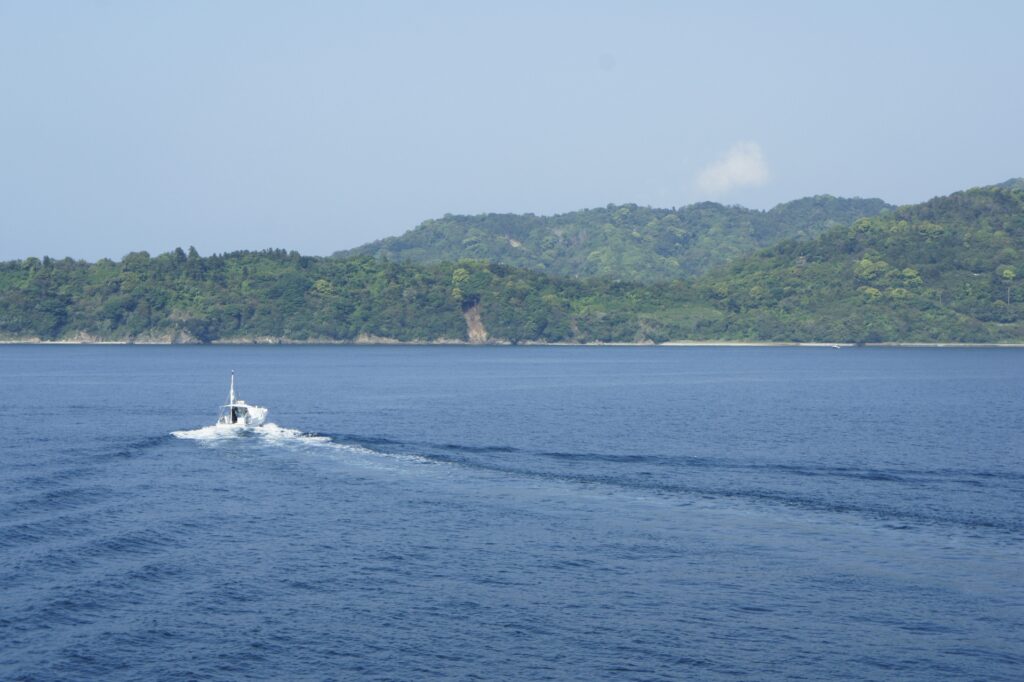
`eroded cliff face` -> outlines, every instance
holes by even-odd
[[[464,310],[464,315],[467,326],[467,335],[470,344],[482,344],[488,342],[488,334],[481,319],[479,302]]]

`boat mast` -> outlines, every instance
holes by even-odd
[[[232,369],[231,373],[231,377],[229,395],[229,400],[228,404],[231,405],[235,403],[234,377],[234,372]]]

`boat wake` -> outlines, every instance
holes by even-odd
[[[405,464],[429,464],[450,471],[454,468],[481,474],[578,486],[590,490],[606,490],[689,501],[726,501],[785,507],[802,512],[852,515],[910,526],[935,525],[970,528],[974,532],[987,529],[1020,533],[1021,520],[980,512],[960,515],[943,514],[921,509],[910,510],[882,501],[870,501],[869,491],[878,492],[877,486],[906,486],[939,485],[951,479],[958,485],[982,486],[984,479],[998,475],[984,471],[962,470],[863,470],[838,467],[748,464],[691,458],[662,458],[654,456],[534,451],[501,446],[487,447],[442,443],[409,442],[350,434],[322,435],[269,424],[245,428],[217,425],[170,433],[176,438],[197,441],[209,447],[226,447],[232,444],[248,448],[339,459],[364,468],[405,469]],[[808,476],[859,481],[868,487],[859,498],[832,494],[826,491],[803,491],[793,485],[794,478]],[[632,464],[643,464],[636,476],[628,472]],[[649,472],[653,468],[663,474],[652,479]],[[718,471],[711,479],[703,471]]]
[[[258,426],[242,427],[230,425],[216,424],[189,430],[172,431],[171,435],[177,438],[200,441],[214,441],[254,437],[264,439],[268,441],[298,441],[312,443],[330,443],[331,439],[324,436],[304,433],[296,429],[282,427],[272,423],[268,423]]]
[[[216,447],[221,445],[250,443],[257,445],[286,450],[328,452],[345,455],[349,458],[363,458],[369,461],[396,460],[419,463],[438,464],[434,459],[413,454],[385,452],[356,443],[341,442],[329,436],[304,432],[297,429],[283,427],[273,423],[269,423],[258,426],[242,427],[218,424],[187,430],[172,431],[170,435],[178,439],[195,441],[204,445]]]

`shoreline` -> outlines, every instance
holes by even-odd
[[[111,340],[89,339],[43,340],[37,338],[15,339],[0,339],[0,345],[77,346],[273,346],[281,345],[298,346],[515,346],[590,347],[684,347],[815,348],[846,349],[853,348],[1024,348],[1024,343],[918,342],[872,342],[868,343],[834,342],[735,341],[721,340],[676,340],[659,343],[651,342],[555,342],[527,341],[516,344],[502,340],[493,340],[482,343],[451,339],[403,341],[380,337],[359,338],[352,340],[297,340],[262,337],[253,339],[216,340],[207,344],[194,341],[158,340]]]

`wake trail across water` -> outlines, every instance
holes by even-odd
[[[821,464],[764,463],[755,461],[743,462],[697,457],[629,453],[557,452],[507,447],[401,441],[350,434],[336,437],[371,449],[380,447],[394,451],[413,450],[428,461],[496,474],[597,488],[663,496],[679,500],[729,501],[788,508],[807,512],[858,516],[879,521],[1017,532],[1024,528],[1024,521],[1018,514],[1008,515],[987,510],[986,505],[943,511],[926,501],[943,496],[950,485],[969,484],[987,497],[1012,494],[1020,481],[1017,476],[972,469],[868,468]],[[859,486],[845,495],[834,492],[836,481],[848,481]],[[922,498],[923,504],[906,504],[904,497]],[[807,485],[807,479],[820,479],[824,483]]]
[[[216,447],[232,443],[338,456],[351,463],[378,469],[386,461],[447,466],[483,473],[578,486],[656,495],[688,500],[727,500],[786,507],[815,513],[850,514],[866,518],[919,525],[943,525],[1017,532],[1023,527],[1020,517],[988,514],[980,510],[965,510],[961,513],[939,513],[925,507],[909,507],[890,498],[900,490],[913,488],[918,495],[952,477],[979,476],[987,472],[936,470],[902,470],[858,469],[854,467],[725,462],[699,458],[532,451],[502,446],[494,447],[412,442],[350,434],[329,435],[304,432],[271,424],[243,429],[213,426],[172,432],[171,436]],[[794,480],[811,478],[857,480],[870,487],[853,496],[835,496],[827,486],[793,488]],[[702,470],[713,476],[698,475]]]

